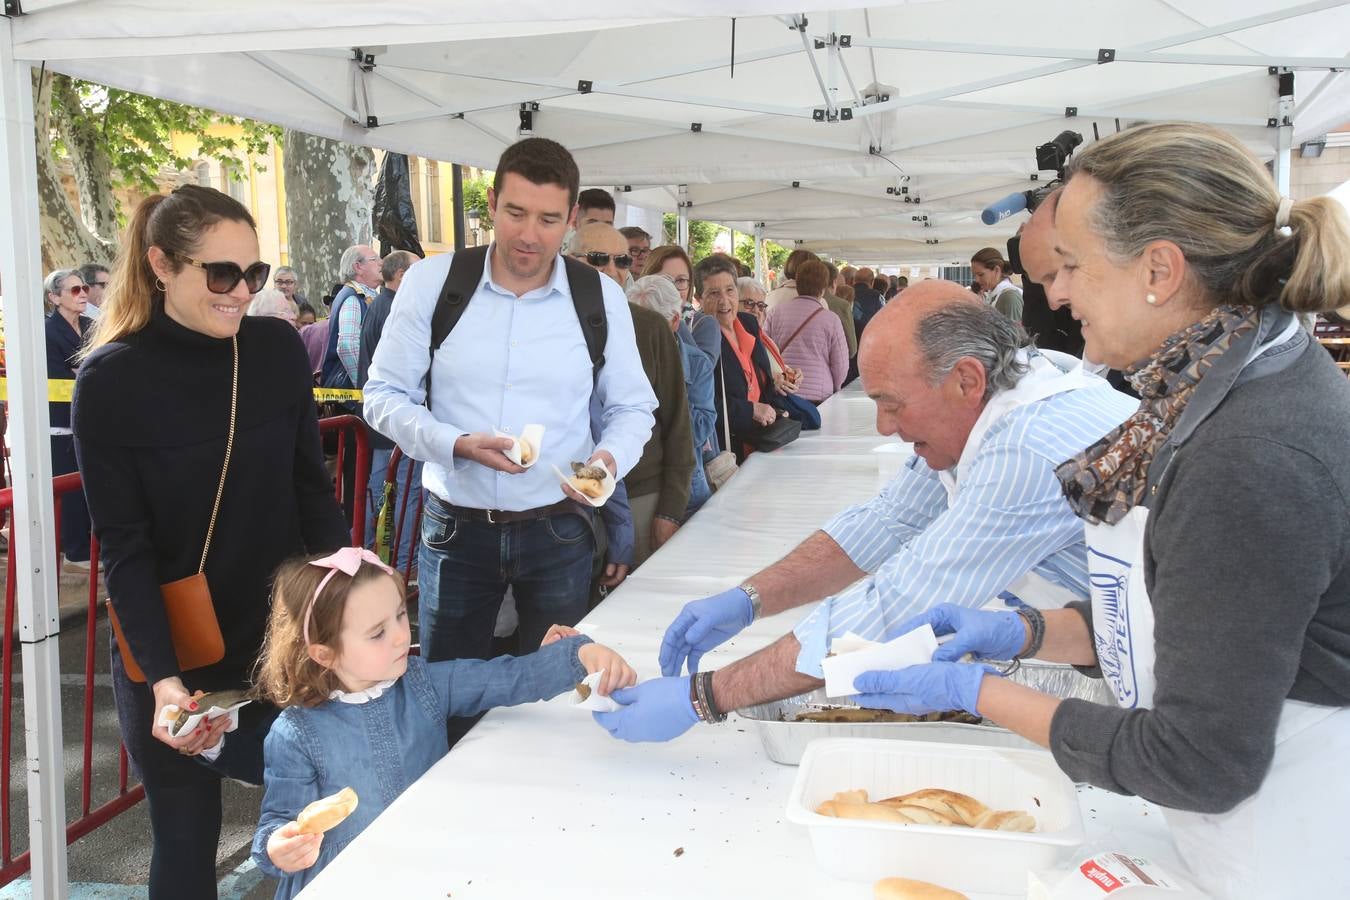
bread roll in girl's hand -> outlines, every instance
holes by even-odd
[[[358,804],[358,796],[352,788],[347,787],[334,794],[311,803],[303,809],[297,817],[300,834],[318,834],[326,832],[342,822],[355,810]]]

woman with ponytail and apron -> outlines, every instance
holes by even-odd
[[[860,703],[908,712],[959,708],[985,716],[1049,748],[1070,778],[1162,805],[1180,855],[1203,890],[1225,900],[1350,896],[1350,847],[1338,827],[1350,797],[1350,527],[1350,384],[1295,318],[1350,303],[1350,217],[1327,197],[1294,202],[1280,196],[1264,167],[1230,136],[1203,125],[1139,127],[1094,144],[1074,161],[1055,216],[1059,270],[1050,290],[1083,324],[1087,355],[1124,370],[1143,399],[1132,418],[1056,470],[1069,504],[1085,522],[1092,599],[1055,611],[983,612],[939,606],[913,620],[955,635],[927,665],[859,676]],[[1114,707],[1048,696],[1008,682],[980,659],[1031,658],[1076,664],[1105,679],[1117,701]]]

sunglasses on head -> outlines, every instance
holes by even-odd
[[[174,254],[180,261],[205,271],[207,290],[217,294],[226,294],[233,290],[241,280],[245,281],[250,293],[256,293],[264,287],[271,270],[270,264],[259,261],[249,266],[246,270],[242,269],[234,262],[203,262],[181,254]]]
[[[579,255],[591,265],[598,268],[608,265],[612,259],[618,269],[629,269],[632,264],[632,257],[626,254],[622,255],[614,255],[601,251],[591,251]]]

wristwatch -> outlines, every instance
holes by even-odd
[[[739,586],[748,596],[752,605],[752,621],[760,617],[762,607],[760,594],[756,588],[749,582],[745,582]]]

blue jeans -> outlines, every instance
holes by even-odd
[[[466,658],[486,659],[492,657],[494,624],[505,590],[511,585],[520,617],[518,654],[535,651],[551,624],[575,625],[587,612],[595,542],[591,520],[583,510],[504,525],[455,517],[441,499],[428,493],[424,514],[419,562],[419,634],[422,656],[429,661]]]
[[[402,510],[401,523],[395,522],[394,531],[398,544],[394,567],[401,573],[406,573],[413,551],[415,535],[415,522],[422,490],[422,463],[405,456],[400,460],[395,481],[393,500],[396,510]],[[383,489],[393,448],[376,448],[373,453],[366,494],[367,504],[365,546],[373,550],[375,542],[375,531],[378,514],[383,501]]]

